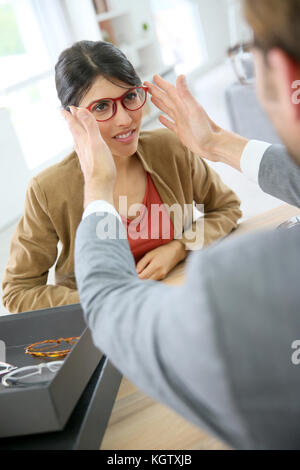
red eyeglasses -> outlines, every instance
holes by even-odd
[[[106,98],[92,102],[87,108],[94,116],[97,121],[100,122],[106,121],[112,118],[116,114],[117,108],[117,102],[120,100],[124,108],[130,111],[136,111],[144,106],[147,98],[148,87],[141,86],[139,87],[135,87],[126,91],[123,95],[117,98]]]

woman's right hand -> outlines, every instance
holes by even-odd
[[[116,176],[116,169],[113,157],[108,146],[102,137],[97,123],[93,115],[87,109],[70,106],[70,112],[62,110],[62,115],[66,120],[73,137],[75,150],[79,161],[84,178],[85,183],[84,188],[84,209],[91,202],[98,200],[105,200],[111,204],[114,205],[113,194]]]
[[[171,120],[162,115],[158,117],[162,124],[176,133],[183,144],[193,152],[205,156],[210,153],[216,138],[221,129],[212,121],[203,108],[192,95],[188,88],[186,81],[185,76],[181,75],[177,78],[176,86],[168,82],[158,75],[154,75],[154,81],[157,86],[148,82],[144,82],[152,96],[151,99],[154,105],[169,116]]]

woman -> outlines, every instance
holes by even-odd
[[[236,226],[241,215],[239,198],[223,184],[219,177],[203,160],[186,149],[169,129],[161,129],[150,132],[141,132],[142,112],[147,93],[133,67],[122,52],[109,43],[101,42],[81,41],[62,53],[55,68],[57,93],[63,108],[76,113],[76,107],[88,108],[97,121],[102,136],[113,156],[117,172],[114,196],[114,203],[127,229],[130,246],[136,262],[138,276],[142,279],[162,280],[172,268],[186,257],[188,250],[196,248],[191,241],[191,234],[206,245],[230,233]],[[11,241],[10,258],[3,280],[3,304],[11,312],[20,312],[80,302],[75,281],[73,259],[75,235],[83,213],[83,177],[76,152],[72,153],[61,162],[46,169],[30,181],[26,196],[25,210]],[[194,201],[205,206],[204,241],[198,236],[202,225],[193,222],[192,205]],[[55,285],[46,285],[49,270],[55,263]],[[151,215],[151,210],[154,206],[159,208],[162,215],[159,223]],[[174,215],[173,206],[181,209],[181,218]],[[62,248],[56,263],[58,241]]]

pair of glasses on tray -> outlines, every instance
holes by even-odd
[[[24,386],[22,387],[30,386],[38,384],[42,384],[50,380],[53,376],[59,369],[63,363],[63,361],[52,361],[30,366],[22,367],[17,367],[7,363],[0,362],[0,376],[2,376],[2,385],[7,387],[14,386]]]
[[[50,380],[59,369],[63,363],[63,361],[49,361],[34,365],[19,368],[13,365],[4,362],[0,362],[0,376],[2,376],[2,384],[5,386],[31,386],[29,385],[44,383]],[[46,340],[33,343],[25,348],[25,354],[31,355],[37,357],[60,358],[65,357],[70,351],[72,347],[80,337],[70,337],[68,338],[60,338],[52,340]]]
[[[47,340],[34,343],[30,345],[25,348],[25,353],[31,355],[39,357],[64,357],[70,352],[71,348],[77,341],[80,337],[70,337],[68,338],[62,338],[51,340]]]

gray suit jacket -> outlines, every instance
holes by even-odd
[[[75,252],[75,268],[81,303],[95,343],[111,360],[120,371],[149,395],[171,407],[193,423],[222,439],[232,447],[241,449],[300,448],[300,366],[294,365],[291,359],[293,352],[292,343],[300,337],[300,288],[299,277],[300,255],[300,230],[274,231],[225,240],[206,249],[188,255],[186,281],[182,287],[167,286],[159,282],[139,280],[123,226],[114,215],[92,214],[82,221],[77,232]],[[259,181],[263,190],[289,203],[300,207],[300,169],[290,158],[282,146],[273,146],[266,151],[260,166]],[[117,239],[106,239],[104,219],[117,229]]]

